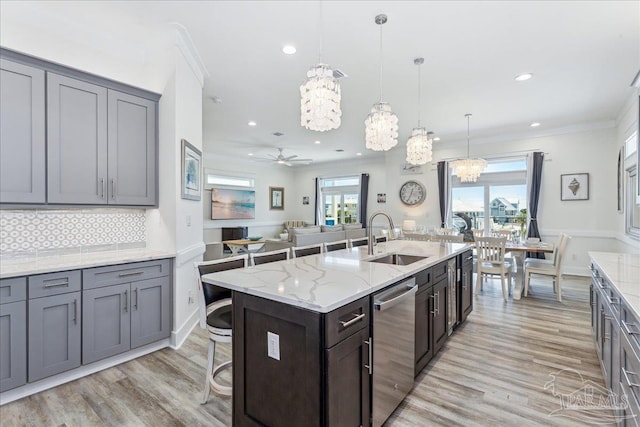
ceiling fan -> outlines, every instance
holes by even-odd
[[[252,159],[256,161],[262,161],[275,163],[290,166],[294,164],[308,164],[312,163],[313,159],[298,159],[296,155],[289,156],[285,157],[283,154],[283,148],[278,148],[279,153],[277,156],[273,155],[268,155],[268,157],[253,157]]]

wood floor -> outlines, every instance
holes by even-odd
[[[576,369],[584,379],[603,384],[590,328],[588,283],[586,279],[570,278],[563,283],[563,303],[557,303],[549,285],[533,281],[529,298],[503,303],[498,280],[486,284],[483,291],[474,299],[474,310],[463,327],[459,328],[436,357],[417,379],[414,389],[387,422],[386,426],[474,426],[559,426],[586,425],[582,420],[549,415],[560,408],[559,400],[544,385],[553,378],[548,375],[566,368]],[[212,393],[207,405],[199,405],[205,371],[207,337],[198,327],[178,351],[166,349],[0,407],[0,426],[227,426],[231,424],[231,399],[218,397]],[[230,346],[219,345],[220,360],[230,358]],[[581,386],[580,381],[574,379],[565,385],[575,391]]]

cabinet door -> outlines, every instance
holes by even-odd
[[[448,336],[447,331],[447,327],[448,285],[448,279],[446,276],[434,285],[432,297],[433,301],[432,310],[433,319],[432,328],[432,340],[433,354],[435,355],[443,345]]]
[[[78,367],[81,363],[81,292],[74,292],[65,294],[29,300],[28,305],[29,310],[28,319],[28,373],[29,383],[52,375]]]
[[[433,354],[431,339],[431,328],[432,318],[431,297],[432,293],[430,289],[425,289],[416,293],[415,300],[415,376],[417,376],[432,358]]]
[[[473,263],[462,264],[460,290],[458,298],[460,299],[459,312],[458,314],[460,322],[464,322],[473,309],[473,287],[472,283],[473,279]]]
[[[48,154],[47,163],[48,203],[87,204],[107,204],[107,89],[91,84],[51,73],[47,73],[47,121]]]
[[[108,204],[133,205],[154,205],[156,201],[156,104],[152,101],[115,91],[109,89],[108,94],[108,175],[109,179]]]
[[[327,374],[326,379],[327,383],[326,397],[327,395],[326,417],[328,426],[368,426],[370,415],[370,376],[368,367],[370,362],[369,357],[369,328],[367,327],[326,351]]]
[[[0,393],[26,383],[27,375],[26,338],[27,334],[26,301],[21,301],[0,305]]]
[[[171,314],[170,296],[171,290],[169,277],[163,277],[154,279],[135,282],[131,284],[131,348],[135,348],[161,339],[166,338],[170,335],[172,315]]]
[[[82,314],[83,329],[82,338],[82,360],[85,364],[130,350],[130,283],[83,291],[84,304]]]
[[[0,203],[46,203],[45,182],[45,94],[44,71],[31,67],[2,59],[0,63]]]

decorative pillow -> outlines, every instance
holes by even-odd
[[[321,225],[321,231],[324,232],[337,231],[341,231],[344,229],[342,224],[338,224],[340,225],[332,225],[334,226],[328,225]]]
[[[352,229],[360,229],[362,228],[362,224],[360,223],[355,223],[353,224],[344,224],[343,226],[345,230]]]
[[[310,226],[306,227],[298,227],[289,229],[289,241],[293,241],[295,235],[300,234],[307,234],[320,233],[321,231],[321,227],[319,226]]]

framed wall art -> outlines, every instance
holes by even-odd
[[[201,200],[201,190],[202,188],[201,175],[202,153],[186,140],[182,138],[181,143],[181,166],[182,164],[181,195],[181,199],[193,200],[197,201]]]
[[[218,188],[213,188],[211,191],[211,220],[241,219],[255,219],[255,190],[242,190]]]
[[[561,175],[561,201],[585,200],[589,199],[589,173],[578,173],[576,174],[565,174]]]
[[[284,210],[284,187],[269,187],[269,205],[271,210]]]

